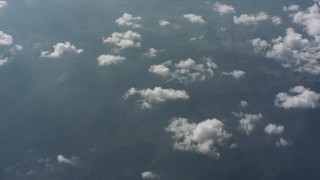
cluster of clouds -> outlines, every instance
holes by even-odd
[[[142,179],[145,180],[156,180],[160,179],[160,176],[153,172],[149,171],[144,171],[146,172],[142,172],[141,175]]]
[[[124,13],[122,16],[117,19],[116,19],[115,23],[121,26],[127,26],[135,28],[139,28],[142,26],[139,23],[142,18],[143,17],[137,16],[136,17],[131,14],[127,13]]]
[[[106,43],[113,44],[117,46],[121,49],[125,49],[131,47],[141,47],[141,46],[140,42],[136,42],[141,39],[141,35],[137,32],[134,32],[130,30],[129,30],[125,32],[114,32],[110,37],[104,38],[103,37],[103,42]]]
[[[182,16],[193,24],[204,24],[206,23],[202,16],[200,15],[198,15],[190,13],[191,14],[185,14]]]
[[[172,121],[166,129],[167,132],[171,133],[174,141],[174,148],[175,150],[191,152],[207,155],[218,160],[221,156],[218,150],[217,146],[224,146],[229,138],[233,135],[227,132],[224,127],[224,124],[219,120],[214,118],[205,120],[199,123],[189,122],[189,120],[185,118],[177,117],[179,118],[173,118]]]
[[[289,68],[296,72],[307,73],[315,76],[320,75],[320,37],[319,39],[320,31],[320,9],[318,5],[314,4],[314,5],[308,8],[304,11],[297,11],[299,8],[299,6],[292,5],[288,7],[284,7],[284,10],[289,11],[294,13],[289,15],[293,18],[293,22],[303,26],[305,31],[310,35],[308,38],[304,38],[302,34],[298,33],[292,28],[287,28],[285,37],[280,36],[268,42],[259,38],[251,40],[251,42],[256,52],[259,52],[268,57],[280,62],[284,67]]]
[[[286,108],[284,109],[299,108],[310,108],[314,109],[320,106],[320,94],[315,92],[310,89],[303,86],[298,86],[291,88],[288,93],[284,92],[281,92],[276,95],[275,104],[277,107]]]
[[[78,49],[73,45],[69,42],[64,42],[66,43],[58,43],[54,45],[53,46],[54,49],[53,52],[46,51],[42,51],[40,57],[49,58],[59,58],[66,54],[79,54],[83,52],[85,50],[81,49]]]
[[[149,72],[161,76],[165,78],[169,81],[176,81],[182,83],[189,83],[197,81],[202,81],[210,77],[214,76],[214,71],[217,67],[217,65],[213,62],[211,58],[205,58],[203,64],[196,64],[195,60],[188,58],[190,59],[182,60],[179,63],[173,64],[171,60],[165,62],[161,64],[156,65],[152,65],[149,69]]]
[[[9,48],[11,49],[8,49],[12,56],[16,54],[23,49],[23,47],[17,44],[14,45],[13,37],[11,35],[7,34],[2,31],[0,31],[0,48],[4,47],[2,48],[6,49]],[[4,65],[10,62],[12,58],[4,57],[3,54],[0,54],[0,66]],[[5,2],[4,0],[3,2]]]
[[[140,104],[140,108],[145,109],[147,109],[152,108],[153,104],[158,103],[163,103],[167,101],[174,100],[182,99],[183,100],[189,99],[189,96],[186,91],[182,90],[166,89],[161,88],[163,87],[156,87],[153,89],[145,89],[139,90],[133,87],[129,89],[128,89],[126,93],[123,96],[123,100],[126,100],[130,97],[135,95],[139,95],[140,97],[137,102]]]

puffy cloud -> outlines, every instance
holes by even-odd
[[[162,19],[158,21],[159,25],[162,26],[166,26],[172,24],[170,22],[164,19]]]
[[[295,87],[290,89],[288,93],[282,92],[276,95],[275,104],[277,107],[281,107],[286,109],[295,108],[310,108],[314,109],[320,106],[320,94],[313,91],[308,88],[306,88],[303,86],[297,86]]]
[[[282,19],[278,16],[273,16],[271,19],[272,23],[276,24],[274,25],[278,25],[282,24]]]
[[[223,72],[222,75],[232,76],[236,79],[240,79],[242,77],[246,74],[244,71],[240,70],[235,70],[231,72]]]
[[[14,45],[10,50],[11,53],[13,54],[17,54],[18,52],[23,50],[23,47],[19,45]]]
[[[243,112],[237,113],[233,112],[233,113],[236,117],[240,117],[241,118],[239,122],[239,130],[240,130],[244,132],[248,135],[250,135],[254,130],[257,122],[259,122],[262,118],[263,117],[262,114],[251,114],[241,113]]]
[[[117,64],[121,63],[126,60],[126,58],[119,55],[117,56],[106,54],[108,55],[102,54],[104,55],[101,55],[97,58],[98,62],[99,65],[104,66],[110,65],[113,64]]]
[[[278,147],[284,147],[288,146],[292,144],[291,141],[287,140],[283,139],[285,138],[280,138],[279,141],[275,142],[275,145]]]
[[[9,59],[7,58],[3,58],[5,57],[0,56],[0,66],[2,66],[8,63],[9,63]]]
[[[5,32],[0,31],[0,45],[9,45],[13,44],[13,40],[12,36],[4,33]]]
[[[136,17],[135,18],[132,14],[126,13],[124,13],[120,18],[116,19],[115,23],[116,23],[121,26],[130,26],[134,28],[139,28],[142,26],[138,23],[142,18],[138,16]]]
[[[217,146],[221,146],[225,145],[226,141],[233,135],[224,130],[224,124],[220,120],[213,118],[215,119],[208,119],[201,122],[197,124],[189,121],[188,119],[182,118],[173,118],[172,122],[169,125],[166,129],[166,131],[173,134],[172,138],[175,140],[174,145],[175,150],[185,151],[198,153],[210,156],[214,158],[219,159],[221,155],[218,151]]]
[[[42,51],[41,53],[41,57],[50,58],[60,58],[62,55],[67,54],[79,54],[83,52],[83,49],[77,49],[73,44],[72,46],[70,42],[67,42],[63,43],[57,43],[57,44],[53,46],[54,50],[54,51],[50,53],[49,51]]]
[[[320,40],[314,39],[315,40],[310,40],[303,38],[301,34],[295,32],[295,30],[291,28],[288,28],[284,37],[280,37],[273,39],[269,43],[259,38],[255,39],[251,41],[255,51],[263,53],[266,57],[274,59],[280,62],[284,67],[292,69],[293,71],[306,73],[314,75],[320,75],[320,63],[318,60],[320,57]]]
[[[180,99],[184,100],[189,99],[189,96],[186,91],[182,90],[166,89],[161,88],[163,87],[156,87],[153,89],[145,89],[139,90],[133,87],[129,89],[128,89],[126,93],[123,96],[123,100],[127,100],[130,97],[134,95],[138,95],[141,97],[140,98],[137,102],[139,103],[141,108],[144,109],[152,108],[153,103],[162,103],[171,100],[176,100]]]
[[[312,36],[320,36],[320,9],[318,4],[314,4],[314,5],[306,9],[306,11],[300,11],[290,15],[293,17],[293,22],[300,24],[304,26],[308,34]]]
[[[205,58],[203,64],[196,64],[195,60],[188,58],[190,59],[182,60],[180,62],[173,65],[172,61],[170,60],[158,65],[153,65],[149,68],[149,72],[159,75],[165,78],[169,81],[176,81],[182,83],[189,83],[197,81],[202,81],[210,77],[214,76],[214,72],[213,70],[217,68],[217,65],[209,58]]]
[[[204,24],[205,22],[201,15],[189,14],[184,14],[183,17],[188,20],[192,23],[194,24],[195,23],[200,24]]]
[[[0,1],[0,8],[4,7],[6,5],[6,1]]]
[[[149,171],[144,171],[146,172],[142,172],[141,175],[142,179],[145,180],[156,180],[160,179],[160,176],[154,173]]]
[[[232,13],[235,13],[235,11],[234,7],[229,5],[223,4],[219,2],[216,2],[215,4],[214,2],[213,9],[216,11],[221,15]]]
[[[80,159],[74,156],[73,157],[69,159],[65,157],[62,155],[57,155],[57,161],[61,164],[73,165],[74,166],[78,164],[78,161]]]
[[[240,101],[240,106],[243,107],[248,107],[249,105],[247,101]]]
[[[295,4],[287,6],[285,6],[283,7],[283,11],[298,11],[300,8],[300,6]]]
[[[142,45],[138,42],[134,42],[137,40],[140,40],[141,36],[139,33],[129,30],[123,33],[117,32],[112,33],[111,37],[103,38],[103,42],[113,44],[123,49],[130,47],[139,47]]]
[[[278,135],[283,133],[284,129],[284,126],[281,125],[269,124],[265,127],[264,131],[268,134],[270,135],[277,134],[278,134]]]
[[[239,16],[240,17],[234,16],[233,19],[235,24],[243,24],[247,25],[258,24],[263,21],[265,21],[269,19],[269,15],[265,12],[259,12],[261,13],[253,14],[243,14]]]
[[[157,54],[159,51],[153,48],[149,48],[146,53],[142,54],[150,58],[153,58],[157,56]]]

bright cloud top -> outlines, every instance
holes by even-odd
[[[116,19],[115,23],[116,23],[121,26],[130,26],[134,28],[139,28],[142,26],[139,23],[139,22],[142,18],[138,16],[136,17],[135,18],[132,14],[126,13],[125,12],[122,16],[117,19]]]
[[[201,15],[189,14],[185,14],[182,16],[193,24],[204,24],[205,22],[205,21],[202,17]]]
[[[140,40],[141,36],[139,33],[129,30],[123,33],[117,32],[112,33],[111,37],[103,38],[103,42],[113,44],[123,49],[130,47],[139,47],[142,45],[138,42],[135,41]]]
[[[282,19],[278,16],[273,16],[271,19],[271,20],[273,24],[278,25],[282,24]]]
[[[13,44],[13,40],[12,36],[4,33],[5,32],[0,31],[0,45],[9,45]]]
[[[185,151],[198,153],[210,156],[214,158],[219,159],[221,155],[218,151],[217,146],[221,146],[225,145],[226,141],[233,135],[224,130],[224,124],[220,120],[213,118],[215,119],[208,119],[201,122],[197,124],[189,121],[188,119],[182,118],[173,118],[172,122],[169,125],[166,129],[166,131],[173,134],[172,137],[175,140],[174,145],[175,150]]]
[[[65,164],[74,166],[78,164],[78,161],[80,159],[74,156],[73,157],[69,159],[65,157],[62,155],[58,155],[57,157],[57,161],[61,164]]]
[[[284,147],[288,146],[292,144],[292,142],[283,138],[280,138],[279,141],[275,142],[275,145],[280,148],[283,147]]]
[[[240,17],[234,16],[233,19],[235,24],[239,24],[252,25],[252,24],[256,25],[260,23],[261,22],[265,21],[269,19],[269,15],[265,12],[259,12],[261,13],[253,14],[243,14],[239,16]]]
[[[156,180],[160,179],[160,176],[154,173],[155,172],[146,171],[144,172],[142,172],[141,175],[142,179],[145,180]]]
[[[214,2],[213,9],[216,11],[221,15],[233,13],[235,13],[235,10],[233,6],[220,3],[221,2],[216,2],[215,4]]]
[[[236,117],[240,117],[241,119],[239,121],[239,130],[243,131],[244,132],[248,135],[249,135],[255,130],[256,124],[257,123],[263,118],[262,114],[251,114],[241,113],[243,112],[237,113],[233,112],[233,113]]]
[[[189,96],[186,91],[182,90],[166,89],[161,88],[163,87],[156,87],[153,89],[145,89],[139,90],[133,87],[129,89],[128,89],[126,93],[123,96],[123,100],[127,100],[130,97],[134,95],[139,95],[140,99],[137,101],[142,109],[147,109],[152,108],[152,105],[156,103],[161,103],[172,100],[176,100],[180,99],[184,100],[189,99]]]
[[[283,11],[298,11],[300,8],[300,6],[295,4],[287,6],[285,6],[283,7]]]
[[[217,65],[209,58],[205,58],[203,64],[196,64],[195,60],[188,58],[190,59],[182,60],[179,63],[173,64],[171,60],[170,60],[158,65],[153,65],[149,68],[149,72],[156,74],[165,78],[169,81],[176,81],[182,83],[189,83],[197,81],[202,81],[210,77],[214,76],[214,72],[213,70],[217,68]]]
[[[104,55],[100,55],[97,59],[99,65],[104,66],[105,66],[113,64],[117,64],[121,63],[126,60],[126,58],[119,55],[118,56],[112,55],[106,54],[108,55],[102,54]]]
[[[222,75],[227,76],[231,76],[235,78],[235,79],[239,79],[244,76],[245,76],[246,73],[244,71],[240,70],[235,70],[231,72],[223,72]]]
[[[2,66],[8,63],[9,63],[9,59],[7,58],[3,58],[1,55],[0,58],[0,66]]]
[[[70,42],[67,42],[63,43],[57,43],[57,44],[53,46],[54,50],[54,51],[50,53],[49,51],[42,51],[41,53],[41,57],[50,58],[60,58],[62,55],[67,54],[79,54],[83,52],[83,49],[77,49],[73,44],[72,46]]]
[[[282,134],[284,130],[284,126],[280,125],[273,124],[269,124],[265,127],[264,131],[268,134],[271,135],[275,134],[277,135]]]
[[[143,54],[143,55],[148,57],[149,58],[153,58],[157,56],[157,53],[159,53],[159,51],[153,48],[149,48],[146,53]]]
[[[240,101],[240,106],[244,108],[249,106],[248,102],[246,101],[242,101],[244,100]]]
[[[170,22],[164,19],[162,19],[158,21],[159,25],[162,26],[167,26],[171,24]]]
[[[297,108],[310,108],[314,109],[320,106],[320,94],[313,91],[303,86],[297,86],[295,87],[290,89],[288,93],[282,92],[276,95],[275,104],[277,107],[281,107],[286,109]]]
[[[0,8],[4,7],[6,5],[6,1],[0,1]]]

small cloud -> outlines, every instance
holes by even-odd
[[[153,89],[145,89],[139,90],[133,87],[129,89],[128,89],[126,93],[123,96],[123,100],[127,100],[130,97],[134,95],[139,95],[140,97],[141,98],[137,101],[140,105],[140,109],[147,109],[152,108],[152,105],[156,103],[163,103],[167,101],[174,100],[182,99],[183,100],[189,99],[189,96],[186,91],[182,90],[166,89],[161,88],[163,87],[156,87]]]
[[[259,113],[260,114],[251,114],[241,113],[243,112],[238,113],[232,112],[232,114],[236,116],[242,118],[239,121],[239,130],[243,131],[244,132],[248,135],[249,135],[254,131],[256,124],[257,123],[261,120],[263,116]]]
[[[285,6],[283,7],[283,11],[298,11],[300,8],[300,6],[295,4],[287,6]]]
[[[149,58],[153,58],[157,56],[157,53],[159,53],[159,51],[153,48],[149,48],[146,53],[143,54],[143,55],[148,57]]]
[[[19,45],[14,45],[10,50],[10,51],[12,54],[16,54],[24,49],[23,48],[23,47]]]
[[[6,5],[6,1],[0,1],[0,8],[4,7]]]
[[[104,55],[100,55],[97,59],[98,60],[98,64],[102,66],[107,66],[113,64],[117,64],[121,63],[126,60],[126,58],[119,55],[117,56],[112,55],[108,54],[107,55],[103,54]]]
[[[114,32],[110,37],[104,38],[103,37],[103,42],[113,44],[123,49],[130,47],[139,47],[142,45],[138,42],[135,41],[140,40],[141,36],[139,33],[129,30],[127,31],[122,33],[118,32]]]
[[[158,21],[159,25],[162,26],[167,26],[171,24],[170,22],[164,19],[162,19]]]
[[[269,15],[265,12],[259,12],[261,13],[253,14],[243,14],[238,17],[236,16],[233,17],[234,23],[236,24],[253,25],[253,24],[256,25],[263,21],[265,21],[269,19]]]
[[[227,14],[234,13],[236,12],[233,6],[228,5],[220,3],[221,2],[216,2],[215,4],[214,2],[213,9],[216,11],[221,15]]]
[[[5,32],[0,31],[0,45],[9,45],[13,44],[13,40],[12,36],[4,33]]]
[[[160,179],[160,176],[154,173],[149,171],[144,171],[146,172],[142,172],[141,175],[142,179],[145,180],[156,180]]]
[[[49,58],[60,58],[62,55],[67,54],[79,54],[83,52],[83,49],[77,49],[73,44],[72,46],[70,42],[67,42],[63,43],[57,43],[57,44],[53,46],[54,50],[54,51],[50,53],[49,51],[42,51],[40,57]]]
[[[273,24],[278,25],[282,24],[282,19],[278,16],[273,16],[271,19],[271,20]]]
[[[237,143],[233,143],[228,147],[231,149],[237,149],[238,148],[238,144]]]
[[[244,100],[240,101],[240,106],[244,108],[249,106],[248,102],[246,101],[242,101]]]
[[[142,18],[139,16],[135,17],[131,14],[127,13],[124,13],[120,18],[116,19],[115,23],[116,23],[121,26],[130,26],[134,28],[139,28],[142,26],[138,23]]]
[[[245,75],[246,73],[244,71],[240,70],[235,70],[231,72],[223,72],[222,75],[227,76],[231,76],[235,78],[235,79],[239,79]]]
[[[179,117],[180,118],[173,118],[172,121],[166,129],[166,131],[173,134],[172,137],[175,140],[174,145],[174,149],[181,151],[193,152],[210,156],[215,159],[219,159],[221,155],[218,151],[217,146],[224,146],[226,142],[233,134],[227,132],[224,128],[224,124],[219,120],[214,118],[205,120],[197,124],[189,121],[188,119]]]
[[[182,16],[193,24],[204,24],[205,22],[201,15],[189,14],[185,14]]]
[[[293,143],[289,140],[287,140],[283,138],[280,138],[279,141],[275,142],[275,145],[278,147],[285,147],[290,145]]]
[[[284,126],[281,125],[269,124],[265,127],[264,131],[268,134],[271,135],[276,134],[278,135],[283,133],[284,129]]]
[[[288,93],[282,92],[276,95],[275,104],[277,107],[281,107],[286,109],[297,108],[310,108],[314,109],[320,106],[320,94],[313,91],[303,86],[297,86],[295,87],[290,89]]]
[[[61,164],[65,164],[74,166],[78,164],[78,161],[80,159],[74,156],[73,157],[69,159],[65,157],[62,155],[57,155],[57,161]]]
[[[10,62],[8,58],[0,56],[0,66],[2,66]]]

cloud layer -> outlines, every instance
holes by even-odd
[[[219,159],[221,155],[218,151],[217,146],[221,146],[225,145],[226,141],[233,135],[224,130],[224,124],[220,120],[213,118],[215,119],[208,119],[201,122],[197,124],[189,121],[188,119],[182,118],[173,118],[172,121],[166,129],[167,132],[172,133],[172,138],[175,140],[174,145],[175,150],[185,151],[198,153],[210,156],[214,158]]]

